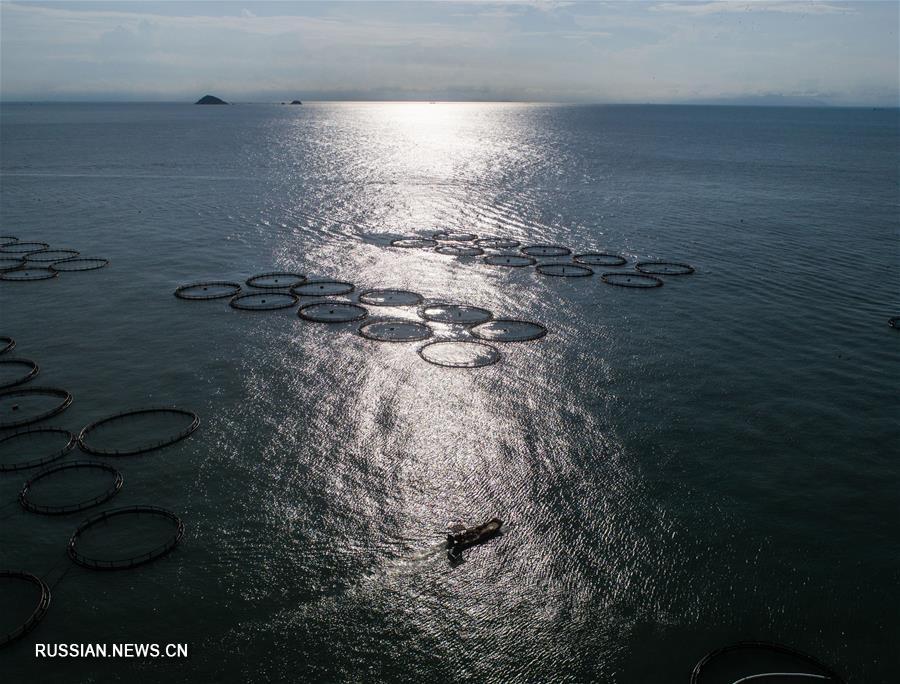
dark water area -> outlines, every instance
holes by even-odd
[[[11,355],[36,360],[41,372],[29,385],[65,387],[75,398],[68,410],[41,423],[73,430],[125,409],[170,404],[197,412],[202,426],[186,440],[143,456],[107,458],[125,477],[121,493],[98,509],[52,518],[21,511],[13,501],[32,470],[0,474],[0,566],[27,570],[55,584],[49,613],[33,632],[0,653],[4,681],[256,681],[688,682],[694,663],[713,648],[744,639],[776,641],[813,654],[853,683],[891,682],[898,670],[900,555],[896,512],[900,511],[900,332],[886,323],[900,312],[900,113],[896,110],[394,103],[274,105],[3,105],[0,109],[0,233],[110,259],[109,267],[36,282],[0,282],[0,332],[18,342]],[[325,324],[300,319],[293,308],[257,313],[172,296],[176,287],[199,280],[238,281],[275,270],[356,284],[345,302],[374,287],[421,293],[425,303],[462,303],[547,327],[540,340],[497,343],[500,361],[474,370],[431,365],[417,353],[423,342],[382,342],[357,335],[359,323]],[[184,519],[185,539],[163,560],[125,572],[98,572],[72,565],[65,544],[79,522],[98,510],[138,504],[162,505]],[[390,247],[391,240],[442,230],[622,254],[630,264],[564,279],[421,249]],[[37,643],[187,642],[189,660],[34,660]],[[690,263],[697,271],[650,290],[609,287],[599,275],[656,259]],[[166,540],[165,521],[120,519],[86,540],[98,554]],[[497,515],[506,522],[504,534],[450,564],[440,545],[450,521],[477,523]],[[105,438],[135,443],[184,426],[149,420],[109,427]],[[472,339],[465,328],[436,322],[432,341]],[[416,307],[368,307],[370,315],[420,320]],[[5,588],[11,630],[28,585]],[[105,485],[103,476],[70,481],[90,496]],[[538,263],[572,262],[570,257],[538,257]]]

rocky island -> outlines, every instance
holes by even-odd
[[[201,105],[224,105],[229,104],[221,99],[217,97],[210,95],[206,95],[200,99],[194,104]]]

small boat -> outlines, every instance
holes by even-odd
[[[451,527],[447,535],[448,556],[453,560],[460,559],[463,550],[474,545],[482,543],[500,533],[503,521],[495,517],[484,523],[467,529],[464,525],[458,524]]]

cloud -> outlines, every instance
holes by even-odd
[[[776,2],[769,0],[746,0],[742,2],[730,0],[721,0],[713,2],[691,2],[685,3],[667,2],[651,6],[651,11],[664,12],[673,12],[699,16],[726,13],[766,12],[814,15],[819,14],[856,14],[857,10],[846,5],[829,4],[820,2]]]
[[[846,103],[895,100],[898,88],[897,4],[861,4],[856,15],[839,22],[829,16],[839,4],[775,3],[611,3],[518,5],[511,3],[339,3],[329,4],[281,3],[250,5],[254,12],[240,12],[240,4],[230,5],[230,15],[216,16],[219,5],[189,5],[213,10],[205,15],[178,14],[177,4],[125,4],[92,4],[89,10],[74,4],[47,6],[0,1],[1,96],[6,99],[119,99],[196,99],[196,93],[212,92],[230,100],[332,97],[543,100],[605,102],[664,102],[685,97],[716,97],[755,93],[782,93],[788,96],[821,91],[835,94],[832,100]],[[762,13],[749,23],[742,14],[747,8],[778,12],[814,11],[800,23]]]

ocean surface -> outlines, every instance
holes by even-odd
[[[0,653],[4,682],[556,682],[687,683],[695,663],[710,650],[741,640],[770,640],[808,652],[858,684],[896,681],[900,662],[900,451],[900,334],[887,320],[900,314],[900,253],[898,247],[899,110],[487,104],[328,104],[235,106],[6,104],[0,107],[0,233],[110,259],[109,267],[38,282],[0,282],[0,332],[17,340],[12,356],[35,360],[41,372],[25,386],[63,387],[74,396],[70,408],[40,424],[72,430],[126,409],[169,404],[197,412],[201,427],[181,443],[143,455],[96,459],[119,468],[125,485],[100,508],[58,517],[26,513],[14,501],[32,470],[0,474],[0,566],[31,571],[52,585],[51,609],[33,632]],[[472,369],[432,366],[416,352],[423,342],[378,342],[357,335],[358,323],[326,324],[301,320],[293,308],[263,312],[234,310],[226,299],[186,302],[172,295],[178,286],[201,280],[239,281],[274,270],[353,282],[357,289],[400,288],[420,293],[427,302],[470,303],[502,317],[539,321],[549,332],[537,341],[498,343],[499,363]],[[138,504],[161,505],[182,517],[185,538],[169,556],[140,568],[115,573],[87,570],[66,559],[66,542],[80,522],[98,510]],[[623,254],[630,264],[582,278],[562,278],[419,249],[392,248],[390,240],[442,230]],[[188,660],[34,659],[34,643],[187,643]],[[172,528],[145,517],[119,520],[85,535],[84,550],[115,557],[164,543]],[[631,290],[604,284],[600,274],[658,259],[689,263],[695,274],[663,277],[664,287]],[[450,564],[441,546],[449,522],[479,523],[497,515],[505,533]],[[91,497],[110,484],[102,472],[64,472],[34,491],[45,504]],[[131,422],[97,440],[153,441],[185,427],[176,417]],[[27,585],[6,583],[0,633],[16,628],[38,597]],[[370,315],[418,319],[416,307],[368,307]],[[470,339],[465,327],[434,324],[435,339]],[[0,419],[11,416],[11,400],[0,397]]]

